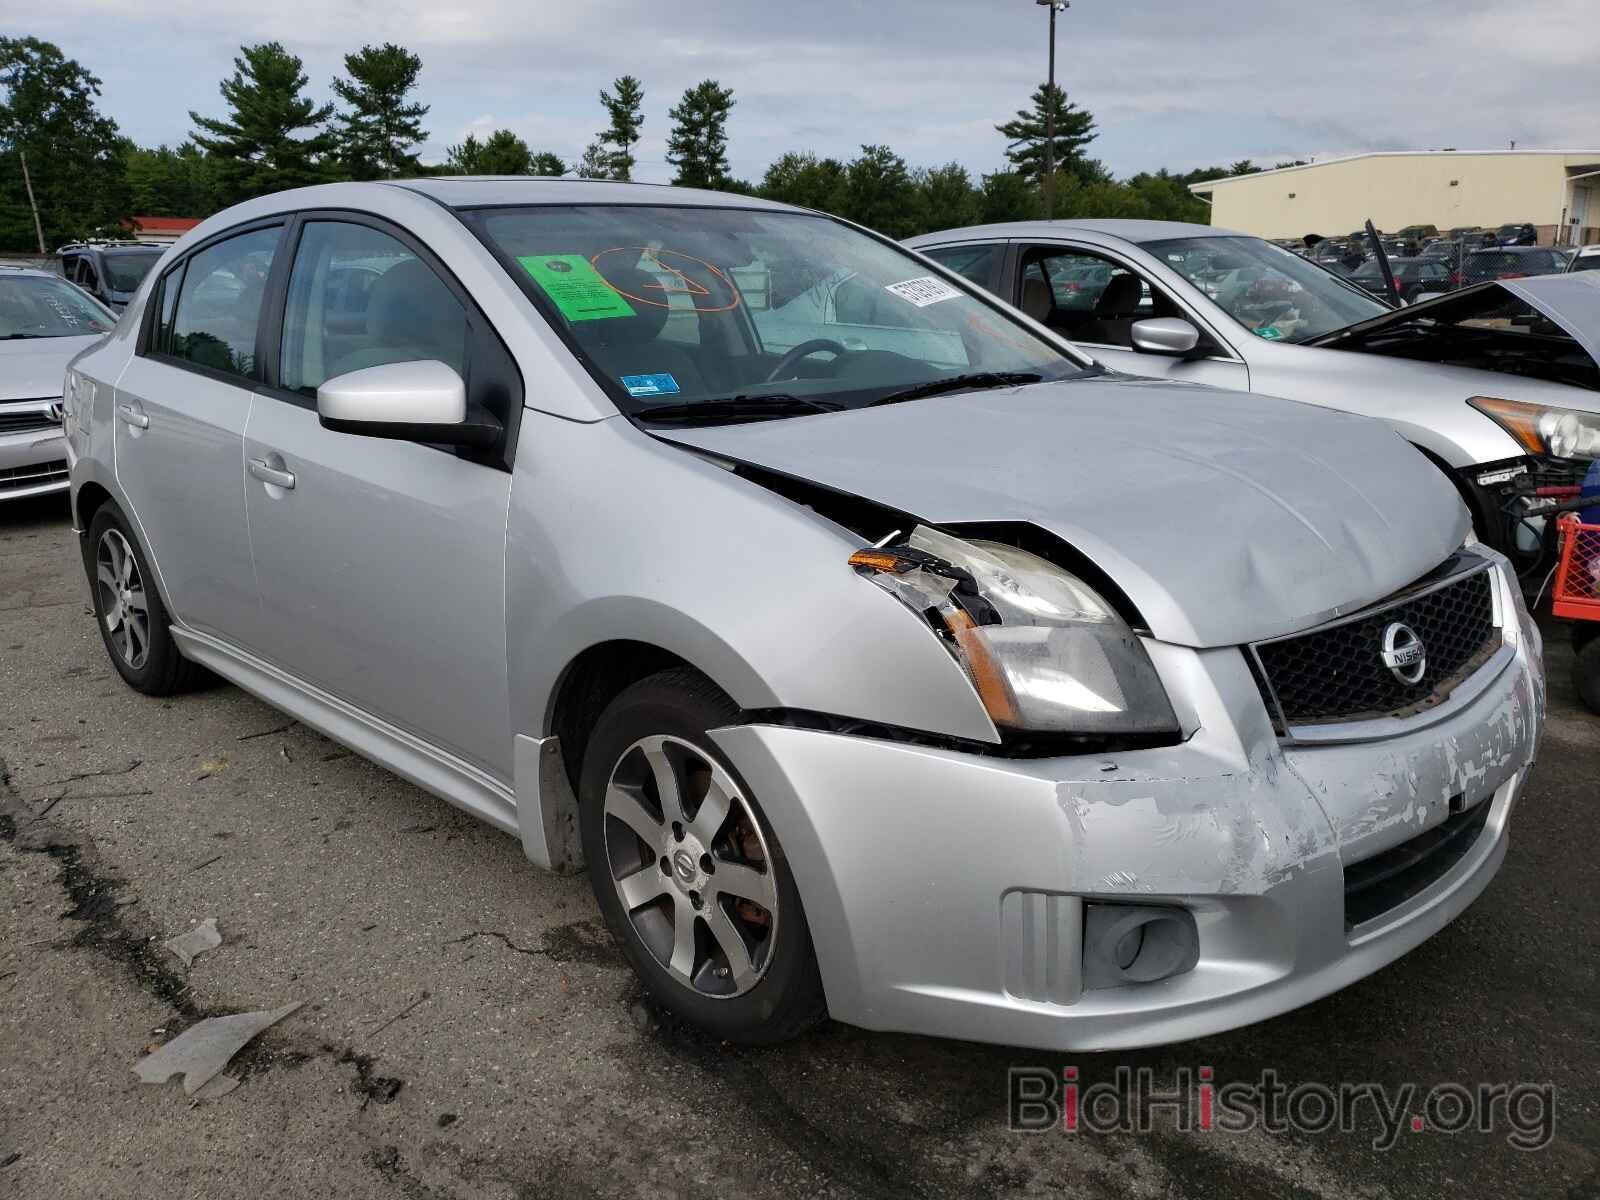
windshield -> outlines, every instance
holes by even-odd
[[[1060,379],[1089,367],[960,285],[947,280],[904,251],[824,217],[798,213],[698,207],[550,206],[476,210],[462,214],[625,412],[641,415],[701,402],[738,399],[745,408],[777,415],[863,405],[924,384],[978,374]]]
[[[145,253],[109,253],[102,256],[107,286],[114,292],[131,292],[136,290],[145,277],[161,256],[162,251],[152,251]]]
[[[116,320],[110,311],[76,287],[64,281],[40,276],[19,275],[11,276],[0,273],[0,339],[24,339],[99,335],[113,328]]]
[[[1201,237],[1144,242],[1142,247],[1207,295],[1234,320],[1264,340],[1302,342],[1389,311],[1388,307],[1361,289],[1279,247],[1259,239],[1247,237]]]

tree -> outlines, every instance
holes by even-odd
[[[100,80],[52,44],[32,37],[0,37],[0,87],[5,93],[0,108],[0,246],[11,248],[37,247],[39,254],[61,241],[95,234],[115,225],[126,212],[121,162],[122,145],[115,122],[98,111]]]
[[[982,222],[987,223],[999,223],[1037,219],[1042,211],[1041,194],[1038,187],[1019,171],[1009,170],[996,172],[983,177],[978,197]]]
[[[625,75],[614,81],[615,96],[601,91],[600,100],[610,119],[609,127],[598,135],[597,143],[604,151],[604,167],[606,174],[598,177],[628,181],[636,161],[633,151],[641,137],[643,90],[640,80],[630,75]]]
[[[677,169],[674,185],[715,189],[724,188],[730,181],[727,147],[726,122],[734,101],[732,90],[721,86],[714,80],[708,79],[685,91],[679,104],[668,111],[674,125],[667,141],[667,161]]]
[[[420,121],[430,108],[406,99],[415,90],[422,63],[419,57],[397,44],[387,43],[379,47],[367,46],[343,58],[350,79],[336,78],[332,84],[333,91],[350,109],[337,115],[339,152],[346,171],[355,179],[391,178],[416,172],[420,165],[412,149],[427,138]]]
[[[861,154],[847,166],[843,192],[843,216],[895,239],[911,236],[916,230],[916,213],[917,191],[905,161],[884,145],[863,145]]]
[[[481,141],[470,132],[462,143],[447,148],[447,171],[452,174],[473,175],[526,175],[532,173],[533,158],[526,141],[508,129],[498,129]]]
[[[597,140],[587,146],[576,170],[579,177],[586,179],[609,179],[611,167],[609,156],[602,142]]]
[[[205,217],[222,207],[218,186],[216,163],[191,142],[183,142],[175,150],[163,145],[151,150],[127,143],[123,157],[131,215]]]
[[[1047,133],[1051,112],[1054,116],[1054,163],[1057,170],[1080,176],[1096,173],[1087,164],[1083,150],[1096,136],[1093,115],[1070,102],[1062,87],[1042,83],[1031,96],[1031,109],[1019,110],[1013,120],[995,127],[1008,141],[1007,158],[1024,178],[1032,182],[1041,182],[1045,174]],[[1104,169],[1095,164],[1099,174],[1104,175]]]
[[[844,192],[847,170],[844,164],[833,158],[819,159],[810,152],[790,152],[783,155],[769,166],[757,193],[767,199],[832,213],[841,212],[845,203]]]
[[[1243,159],[1232,163],[1228,169],[1229,176],[1240,176],[1260,173],[1263,169],[1249,159]]]
[[[566,175],[569,170],[568,165],[555,153],[547,151],[542,151],[533,155],[530,168],[530,173],[535,175],[557,177]]]
[[[335,137],[323,127],[333,110],[333,104],[319,105],[301,94],[307,82],[300,58],[288,53],[278,41],[242,47],[232,76],[219,85],[230,112],[225,119],[206,118],[191,110],[190,116],[196,127],[193,142],[219,159],[219,175],[225,205],[275,191],[328,181],[333,175],[328,159],[335,146]]]
[[[954,161],[941,167],[914,172],[913,177],[918,191],[917,220],[918,232],[957,228],[980,223],[983,219],[980,197],[966,169]]]

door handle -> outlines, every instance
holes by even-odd
[[[119,417],[127,424],[138,429],[145,429],[149,427],[149,419],[136,404],[121,402],[117,407]]]
[[[248,465],[251,475],[265,483],[290,491],[295,487],[296,477],[292,472],[271,466],[265,459],[250,459]]]

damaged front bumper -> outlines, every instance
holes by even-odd
[[[1192,732],[1181,746],[1094,757],[1015,760],[774,725],[731,726],[712,734],[762,802],[796,876],[834,1018],[869,1028],[1047,1048],[1101,1050],[1186,1040],[1278,1015],[1343,987],[1406,953],[1458,915],[1483,891],[1505,857],[1509,816],[1532,763],[1545,712],[1538,636],[1529,623],[1516,618],[1506,636],[1513,653],[1471,703],[1405,733],[1356,744],[1294,745],[1279,742],[1241,651],[1151,647]],[[1084,968],[1086,910],[1097,905],[1166,905],[1191,914],[1200,952],[1192,968],[1157,982],[1098,987]]]

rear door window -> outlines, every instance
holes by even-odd
[[[988,290],[993,291],[1004,246],[1003,242],[1002,243],[965,244],[928,249],[919,251],[951,271]]]
[[[281,226],[249,231],[208,246],[190,257],[181,285],[167,353],[196,366],[247,379],[260,378],[256,352],[257,334],[268,280],[281,235]]]

